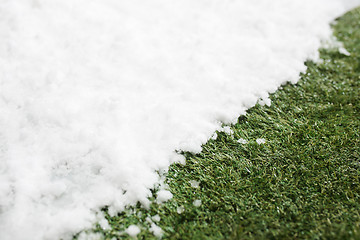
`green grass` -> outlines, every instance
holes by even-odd
[[[127,239],[128,235],[121,233],[129,224],[135,224],[142,228],[142,232],[138,235],[138,239],[157,239],[148,230],[150,224],[144,219],[157,214],[162,218],[158,224],[164,231],[163,239],[360,239],[360,81],[360,9],[356,9],[340,18],[334,26],[335,34],[352,56],[341,55],[337,49],[321,49],[322,63],[307,62],[308,69],[296,85],[287,84],[271,96],[272,103],[270,107],[257,105],[247,111],[246,116],[241,116],[236,124],[231,127],[234,132],[233,136],[218,132],[218,138],[205,144],[200,154],[183,153],[188,161],[185,166],[178,164],[172,165],[167,175],[167,182],[174,197],[168,203],[160,205],[153,203],[148,211],[139,207],[131,208],[115,217],[107,217],[112,227],[110,231],[96,230],[103,233],[106,239]],[[194,188],[189,184],[191,180],[200,181],[200,188]],[[202,205],[196,208],[192,203],[197,199],[201,199]],[[265,138],[267,143],[259,145],[255,142],[259,138]],[[178,206],[183,206],[186,210],[181,215],[177,213]],[[236,140],[240,138],[248,140],[248,144],[240,144]]]

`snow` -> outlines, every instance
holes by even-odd
[[[256,143],[260,145],[263,144],[267,143],[265,142],[267,141],[263,138],[258,138],[257,140],[256,138]]]
[[[242,138],[239,138],[237,141],[238,143],[243,144],[247,144],[248,142],[248,141]]]
[[[193,203],[194,206],[197,207],[201,206],[202,202],[201,200],[195,200]]]
[[[339,50],[340,53],[346,56],[350,56],[351,55],[347,50],[346,48],[342,47],[340,47]]]
[[[150,227],[149,231],[153,233],[154,236],[161,238],[163,234],[163,230],[158,226],[154,223],[151,223],[151,227]]]
[[[1,0],[0,9],[0,231],[2,240],[41,239],[71,239],[73,234],[92,226],[99,220],[97,214],[103,205],[109,206],[109,213],[113,215],[138,201],[145,207],[149,207],[150,190],[160,182],[159,171],[166,171],[172,162],[186,162],[175,150],[199,152],[203,144],[225,123],[232,123],[259,99],[264,99],[286,81],[296,82],[300,72],[305,71],[304,61],[309,58],[316,60],[321,41],[331,35],[329,22],[357,4],[359,0],[247,0],[241,1],[219,0],[173,0],[135,0],[131,1],[113,0]],[[151,228],[157,235],[158,231],[155,225]]]
[[[199,188],[200,182],[195,180],[190,180],[190,183],[191,187],[195,188]]]
[[[166,190],[159,190],[157,193],[157,197],[156,199],[159,204],[160,202],[160,204],[165,202],[171,199],[173,195],[172,194],[170,191]]]
[[[178,207],[177,208],[177,212],[178,214],[182,214],[185,210],[184,206],[180,206]]]
[[[156,222],[159,222],[161,219],[159,215],[157,214],[153,216],[152,217],[151,219]]]
[[[141,231],[139,227],[135,225],[130,225],[126,230],[125,232],[130,236],[132,237],[136,237],[140,232]]]

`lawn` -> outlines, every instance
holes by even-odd
[[[237,123],[230,127],[234,134],[217,133],[217,138],[208,141],[200,154],[182,153],[186,158],[186,165],[174,164],[166,175],[166,181],[174,198],[165,204],[158,204],[154,201],[149,210],[143,209],[139,206],[130,208],[116,217],[107,216],[112,229],[104,230],[98,225],[95,231],[100,232],[108,239],[126,239],[130,237],[123,231],[131,224],[137,225],[142,231],[137,235],[137,239],[158,239],[148,229],[156,230],[155,224],[163,229],[163,239],[360,239],[360,67],[360,9],[355,9],[337,20],[333,26],[335,35],[351,55],[334,48],[320,49],[322,61],[317,63],[306,61],[307,69],[297,84],[287,84],[271,95],[272,106],[263,106],[259,104],[248,110],[246,116],[240,116]]]

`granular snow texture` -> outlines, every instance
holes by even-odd
[[[182,160],[174,150],[198,152],[215,131],[220,129],[221,122],[229,123],[234,121],[260,98],[266,103],[268,94],[287,81],[296,82],[300,72],[305,70],[304,61],[309,58],[316,59],[320,41],[331,36],[329,22],[360,2],[351,0],[209,0],[131,0],[0,0],[0,236],[1,240],[38,239],[71,239],[73,234],[102,219],[102,215],[97,213],[102,206],[108,205],[112,213],[123,210],[125,206],[140,201],[145,207],[149,205],[150,189],[160,182],[157,170],[166,170],[171,163]]]

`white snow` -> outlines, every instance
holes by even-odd
[[[233,134],[233,130],[228,126],[223,126],[225,127],[222,127],[219,131],[223,132],[229,135],[232,135]]]
[[[178,207],[177,208],[177,212],[178,214],[182,214],[185,210],[184,206],[180,206]]]
[[[243,144],[247,144],[248,142],[248,141],[242,138],[239,138],[237,141],[238,143]]]
[[[340,53],[344,55],[349,56],[351,55],[347,50],[346,48],[342,47],[340,47],[339,50]]]
[[[266,142],[267,141],[263,138],[259,138],[257,139],[256,140],[257,144],[262,145],[260,144],[265,144]]]
[[[153,216],[152,217],[151,219],[156,222],[159,222],[161,219],[159,215],[157,214]]]
[[[170,164],[176,161],[184,162],[184,158],[176,154],[175,150],[199,152],[202,146],[223,123],[232,123],[259,99],[264,99],[286,81],[296,82],[300,72],[305,70],[304,61],[309,58],[317,59],[320,40],[331,36],[329,22],[360,2],[356,0],[238,0],[197,0],[131,0],[0,0],[0,231],[2,240],[41,239],[71,239],[73,234],[90,227],[98,220],[97,211],[107,204],[111,215],[138,201],[148,208],[152,189],[160,180],[157,171],[167,169]]]
[[[202,202],[201,200],[194,200],[193,204],[196,208],[197,207],[201,206]]]
[[[171,199],[173,195],[172,194],[170,191],[166,190],[159,190],[157,193],[157,197],[156,199],[159,204],[160,202],[160,204],[165,202]]]
[[[141,231],[139,227],[135,225],[130,225],[125,231],[128,235],[132,237],[136,237]]]
[[[83,232],[81,233],[80,233],[77,239],[80,240],[103,240],[104,238],[102,234],[100,233],[96,233],[88,232],[90,233]]]
[[[199,188],[200,182],[195,180],[190,180],[190,183],[191,187],[195,188]]]
[[[154,223],[151,223],[151,225],[149,231],[153,233],[154,235],[155,236],[161,238],[163,234],[163,230],[158,226]]]

